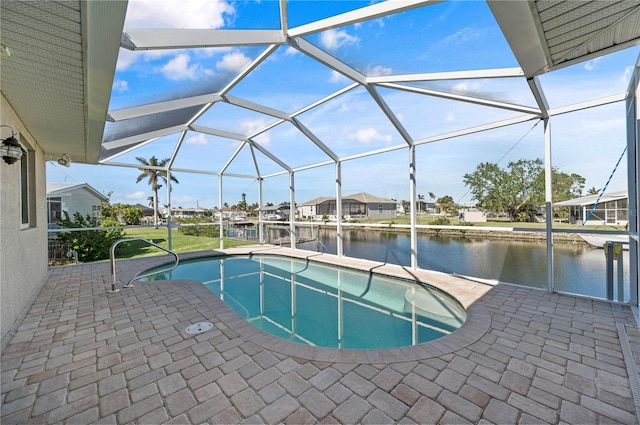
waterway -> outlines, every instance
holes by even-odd
[[[524,242],[507,240],[473,239],[465,237],[437,236],[424,236],[418,237],[418,264],[420,268],[540,288],[547,288],[547,265],[546,244],[539,242]],[[554,243],[553,257],[555,290],[565,292],[606,299],[606,259],[603,249],[596,249],[580,244]],[[410,238],[409,234],[378,231],[344,230],[344,255],[406,266],[410,266]],[[319,231],[319,241],[298,244],[299,248],[337,254],[336,232],[332,228]],[[629,258],[627,250],[623,254],[624,293],[623,298],[625,302],[629,300]],[[614,282],[614,298],[618,299],[617,282]]]

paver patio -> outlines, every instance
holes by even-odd
[[[571,424],[638,423],[638,408],[633,394],[638,388],[637,360],[640,353],[640,333],[630,307],[508,285],[490,286],[442,275],[406,270],[401,267],[312,253],[314,258],[421,279],[446,287],[468,308],[469,317],[462,329],[440,340],[403,349],[366,351],[321,349],[284,342],[248,325],[200,283],[188,281],[138,283],[115,294],[106,293],[112,279],[108,262],[52,268],[47,281],[4,350],[1,359],[2,424],[23,423],[319,423],[566,423]],[[123,281],[141,271],[166,260],[162,257],[117,261],[118,274]],[[214,329],[193,336],[184,332],[188,324],[210,320]],[[278,248],[254,247],[247,250],[306,255],[311,253]]]

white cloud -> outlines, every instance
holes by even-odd
[[[454,33],[442,39],[436,43],[434,43],[433,48],[439,49],[447,47],[451,45],[462,45],[470,41],[484,36],[487,30],[474,28],[470,27],[465,27]]]
[[[251,59],[240,52],[232,52],[225,55],[221,60],[216,63],[216,67],[221,70],[232,72],[240,72],[247,66],[251,63]]]
[[[619,82],[625,86],[629,84],[630,78],[633,72],[634,68],[633,66],[627,66],[622,74],[619,79]]]
[[[130,67],[138,61],[148,62],[164,58],[165,57],[172,57],[181,52],[180,50],[157,50],[137,51],[133,52],[125,49],[121,49],[118,59],[117,66],[117,71],[123,71]]]
[[[201,133],[198,133],[184,140],[186,144],[201,145],[207,145],[208,143],[207,139],[205,135]]]
[[[240,122],[240,133],[249,136],[266,127],[269,123],[266,119],[261,117],[256,119],[246,119]],[[268,144],[270,140],[269,134],[265,134],[261,141],[263,144]]]
[[[285,55],[288,56],[290,56],[300,54],[300,52],[296,49],[290,46],[288,46],[285,51]]]
[[[586,62],[584,65],[584,69],[588,70],[586,71],[591,71],[596,68],[598,63],[602,58],[603,57],[600,57],[596,58]]]
[[[138,56],[136,52],[125,49],[120,49],[117,62],[116,69],[117,71],[121,71],[126,69],[138,60]]]
[[[383,76],[392,75],[393,71],[392,68],[383,66],[381,65],[378,65],[374,66],[370,66],[365,70],[365,74],[372,77],[375,76]]]
[[[355,44],[359,42],[359,38],[355,36],[349,35],[345,30],[338,30],[332,29],[321,33],[320,38],[320,42],[323,47],[329,50],[335,51],[336,50],[344,45]]]
[[[262,133],[259,135],[253,138],[254,141],[262,146],[267,146],[271,143],[271,138],[268,132],[264,133]]]
[[[387,134],[381,134],[377,129],[373,128],[364,128],[362,129],[358,129],[356,133],[349,136],[349,139],[357,141],[364,144],[368,144],[372,142],[380,141],[389,144],[392,140],[392,136]]]
[[[128,91],[128,83],[126,80],[122,80],[115,77],[112,87],[113,90],[118,92],[121,93]]]
[[[445,117],[445,121],[448,122],[455,122],[456,120],[455,114],[452,112],[448,112]]]
[[[198,64],[190,64],[191,57],[185,53],[180,53],[163,66],[160,69],[166,78],[172,80],[196,80],[205,73]]]
[[[178,205],[179,206],[184,207],[188,207],[191,205],[195,206],[198,200],[195,197],[187,195],[182,195],[173,200],[172,201],[172,206]]]
[[[467,82],[462,82],[455,84],[452,88],[454,93],[463,94],[467,94],[476,93],[483,85],[477,82],[473,82],[465,81]]]
[[[328,81],[332,83],[336,83],[341,82],[348,81],[348,78],[347,78],[342,74],[334,70],[332,70]]]
[[[136,191],[136,192],[125,195],[126,200],[131,200],[138,201],[147,199],[149,196],[146,192],[142,191]]]
[[[219,0],[211,0],[207,1],[197,0],[129,0],[125,28],[200,28],[211,29],[220,28],[233,19],[236,11],[233,5],[225,1]]]

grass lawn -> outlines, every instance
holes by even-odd
[[[202,236],[193,236],[185,235],[173,228],[172,235],[172,250],[177,253],[213,249],[219,249],[219,239]],[[134,241],[119,245],[116,249],[116,258],[128,258],[141,257],[153,255],[163,255],[166,253],[141,241]],[[126,229],[125,238],[133,238],[137,237],[149,240],[168,249],[168,236],[166,227],[161,227],[157,229],[151,228],[136,228]],[[245,241],[229,238],[224,238],[224,245],[226,248],[257,243],[250,241]]]

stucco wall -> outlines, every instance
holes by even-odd
[[[395,218],[397,215],[396,204],[388,204],[372,203],[367,204],[367,217],[370,219],[382,219]],[[382,205],[382,211],[380,211],[379,206]]]
[[[73,219],[76,212],[79,212],[84,217],[88,216],[92,218],[92,208],[95,206],[101,206],[102,200],[94,195],[84,188],[76,189],[67,193],[62,196],[62,210],[67,212],[70,218]]]
[[[6,338],[12,327],[21,316],[22,312],[41,288],[47,273],[47,233],[45,161],[43,153],[18,118],[4,97],[0,95],[0,124],[10,126],[20,134],[20,139],[30,144],[30,148],[35,150],[36,227],[22,229],[21,221],[20,163],[9,165],[0,159],[0,327],[3,347],[8,342]],[[1,127],[1,139],[9,137],[11,133],[7,127]]]

